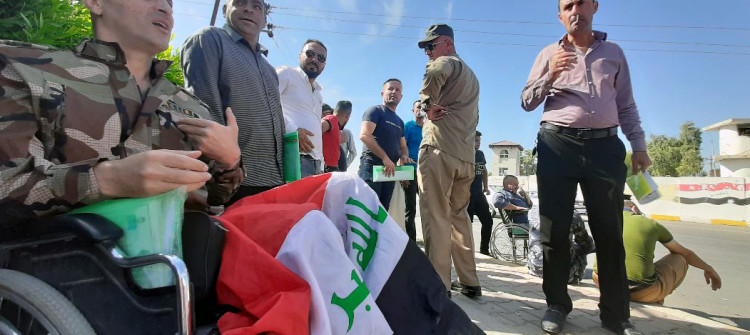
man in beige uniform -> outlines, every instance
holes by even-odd
[[[481,296],[481,289],[476,272],[472,232],[467,210],[470,197],[470,185],[474,177],[474,137],[478,120],[479,82],[473,72],[456,53],[452,28],[444,24],[436,24],[427,29],[425,38],[418,43],[429,58],[420,93],[423,111],[427,111],[428,121],[424,122],[423,138],[420,148],[418,167],[418,178],[421,219],[425,243],[425,252],[448,289],[450,285],[452,256],[461,287],[461,293],[470,297]]]

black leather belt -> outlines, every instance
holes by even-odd
[[[541,123],[541,127],[548,130],[568,136],[574,137],[580,139],[596,139],[609,137],[617,135],[618,130],[617,126],[602,129],[580,128],[572,128],[559,126],[546,122]]]

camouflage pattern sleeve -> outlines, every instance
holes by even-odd
[[[91,167],[97,163],[97,159],[80,161],[70,164],[60,164],[45,157],[45,144],[50,143],[57,134],[46,131],[54,128],[48,124],[61,121],[48,114],[45,105],[53,105],[56,98],[63,94],[60,87],[47,87],[30,84],[11,66],[7,55],[0,44],[0,203],[6,224],[18,223],[41,216],[67,211],[72,205],[92,203],[102,200]],[[41,92],[37,99],[32,98],[32,90],[37,90]]]

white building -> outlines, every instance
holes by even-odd
[[[488,145],[493,152],[492,164],[493,168],[492,174],[495,176],[513,175],[518,176],[520,175],[520,160],[523,149],[522,145],[508,141],[502,141]]]
[[[750,119],[729,119],[704,128],[703,131],[719,131],[719,155],[712,158],[720,164],[720,177],[750,177]]]

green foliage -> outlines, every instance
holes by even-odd
[[[701,130],[695,126],[695,125],[692,121],[688,121],[683,124],[680,128],[679,140],[682,144],[688,148],[700,151],[699,150],[702,143]]]
[[[70,49],[74,47],[84,38],[92,36],[92,30],[89,12],[79,1],[71,0],[0,0],[0,38],[53,46],[63,49]]]
[[[679,176],[697,176],[702,175],[703,163],[702,159],[698,150],[694,149],[689,149],[684,146],[683,147],[685,150],[682,155],[682,158],[679,165],[676,170]]]
[[[678,138],[661,135],[652,135],[647,144],[648,153],[653,165],[649,170],[652,175],[657,176],[697,176],[702,174],[702,159],[700,155],[701,136],[701,132],[691,120],[683,124]]]
[[[537,168],[537,161],[536,156],[532,156],[532,150],[527,149],[522,152],[520,159],[520,175],[525,176],[535,175]]]
[[[180,86],[184,86],[184,78],[180,63],[180,50],[170,45],[168,49],[160,53],[156,57],[157,59],[168,60],[172,61],[172,64],[164,75],[165,78],[176,84]],[[174,33],[171,37],[174,38]]]

